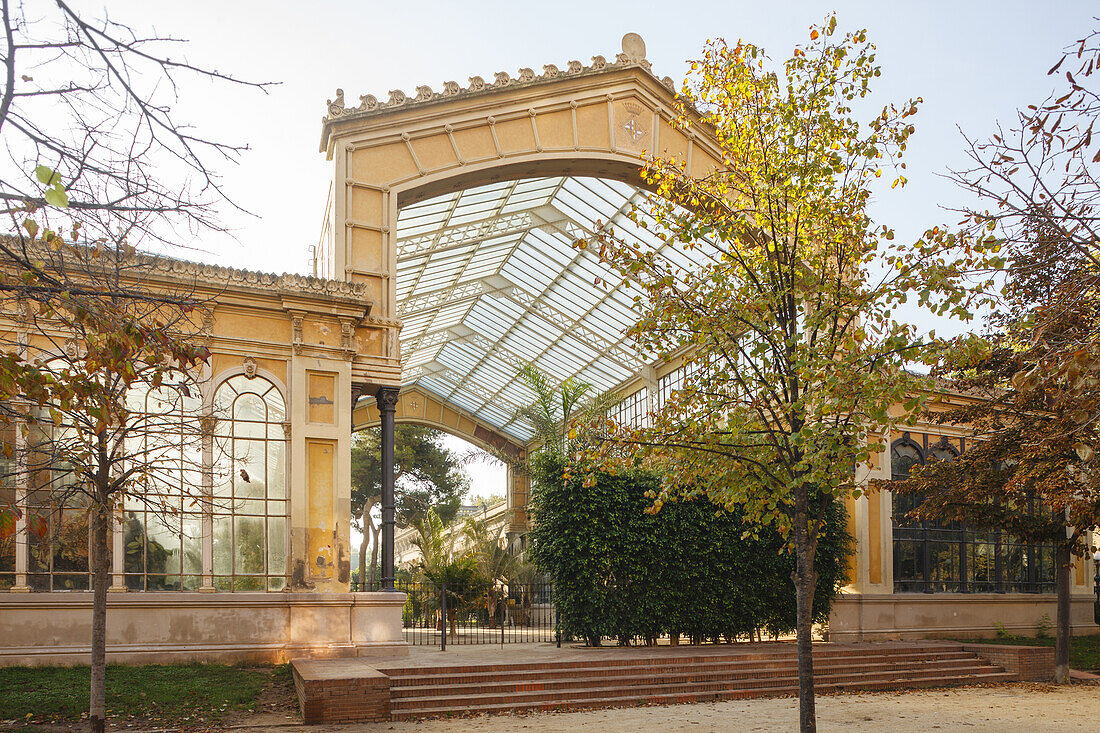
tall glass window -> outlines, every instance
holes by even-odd
[[[37,591],[73,591],[90,589],[90,517],[88,511],[90,500],[81,479],[66,460],[66,452],[74,449],[71,427],[55,426],[44,418],[28,432],[27,471],[29,484],[25,507],[26,515],[44,523],[43,532],[28,534],[27,559],[27,582],[31,589]]]
[[[127,453],[133,460],[155,466],[154,470],[142,471],[134,487],[124,499],[122,523],[125,583],[130,590],[197,590],[201,583],[202,554],[201,550],[203,498],[202,475],[203,460],[201,426],[202,404],[198,389],[182,375],[172,374],[159,389],[141,385],[129,391],[127,401],[135,422],[134,437],[127,442]]]
[[[4,444],[14,447],[15,439],[14,435],[15,431],[11,425],[0,427],[0,508],[15,506],[17,500],[15,461],[7,456],[3,448]],[[5,537],[0,537],[0,590],[10,589],[15,583],[15,564],[16,534],[12,532]]]
[[[215,395],[216,422],[214,443],[213,546],[214,586],[220,590],[248,591],[281,590],[286,586],[287,562],[287,528],[285,402],[273,383],[262,378],[239,375],[231,378],[220,386]]]
[[[909,519],[906,515],[923,501],[921,496],[893,494],[893,560],[895,592],[1019,592],[1044,593],[1053,591],[1053,552],[1049,544],[1025,545],[1003,536],[1000,532],[974,531],[961,524],[943,524]],[[951,460],[958,455],[957,450],[944,439],[931,446],[921,446],[906,433],[891,446],[892,479],[902,480],[908,477],[913,467],[933,460]]]

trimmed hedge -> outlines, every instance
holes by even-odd
[[[659,489],[659,477],[641,470],[617,475],[600,474],[590,487],[579,478],[563,481],[561,459],[544,453],[532,462],[534,526],[529,556],[553,582],[561,632],[598,646],[607,637],[624,644],[637,640],[651,642],[663,634],[686,636],[691,642],[729,640],[759,631],[780,635],[795,631],[794,557],[783,550],[783,540],[773,528],[760,528],[757,538],[743,538],[746,527],[739,512],[721,512],[704,498],[666,503],[658,514],[647,514],[646,491]],[[842,585],[853,542],[847,531],[843,508],[834,502],[818,547],[816,566],[819,578],[814,604],[814,621],[827,621],[832,599]]]

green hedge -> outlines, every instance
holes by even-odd
[[[721,512],[704,498],[668,503],[656,514],[644,513],[651,502],[644,494],[659,487],[659,477],[640,471],[614,475],[600,474],[594,484],[586,487],[580,478],[563,481],[561,460],[544,453],[532,463],[534,525],[529,556],[553,582],[561,632],[597,646],[606,637],[624,644],[636,640],[651,641],[664,634],[680,635],[695,643],[731,639],[758,631],[776,634],[792,633],[795,627],[794,562],[777,531],[761,528],[758,539],[743,539],[746,527],[739,512]],[[842,586],[852,544],[842,507],[834,502],[818,549],[816,565],[819,576],[813,618],[826,621],[834,594]]]

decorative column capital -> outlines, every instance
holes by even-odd
[[[376,395],[376,400],[378,408],[381,412],[391,412],[395,411],[399,397],[400,388],[390,387],[380,387]]]

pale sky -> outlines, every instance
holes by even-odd
[[[806,36],[808,26],[835,8],[842,29],[867,28],[884,71],[873,96],[877,105],[918,96],[925,98],[908,154],[908,187],[874,202],[873,217],[896,228],[902,241],[937,223],[954,221],[938,207],[959,202],[959,193],[936,174],[963,163],[960,129],[977,138],[988,135],[997,120],[1011,122],[1016,108],[1041,101],[1053,86],[1046,72],[1066,46],[1087,33],[1100,9],[1096,2],[942,1],[909,3],[875,2],[660,2],[472,2],[389,1],[301,2],[238,0],[166,2],[111,0],[107,7],[114,20],[190,40],[176,55],[250,80],[282,82],[268,93],[201,82],[182,85],[178,115],[212,138],[250,145],[239,166],[221,168],[229,193],[254,217],[226,211],[223,218],[236,237],[207,237],[195,244],[210,262],[273,272],[306,272],[307,248],[317,242],[331,175],[330,165],[318,150],[321,116],[339,86],[349,101],[369,93],[385,100],[392,88],[411,93],[422,83],[438,90],[450,79],[465,86],[467,78],[553,63],[563,68],[571,58],[587,63],[596,53],[613,58],[626,31],[643,35],[655,74],[680,80],[708,38],[752,40],[781,61]],[[486,494],[501,490],[485,484],[502,479],[476,469],[476,491]],[[87,13],[103,12],[104,2],[76,2]]]

